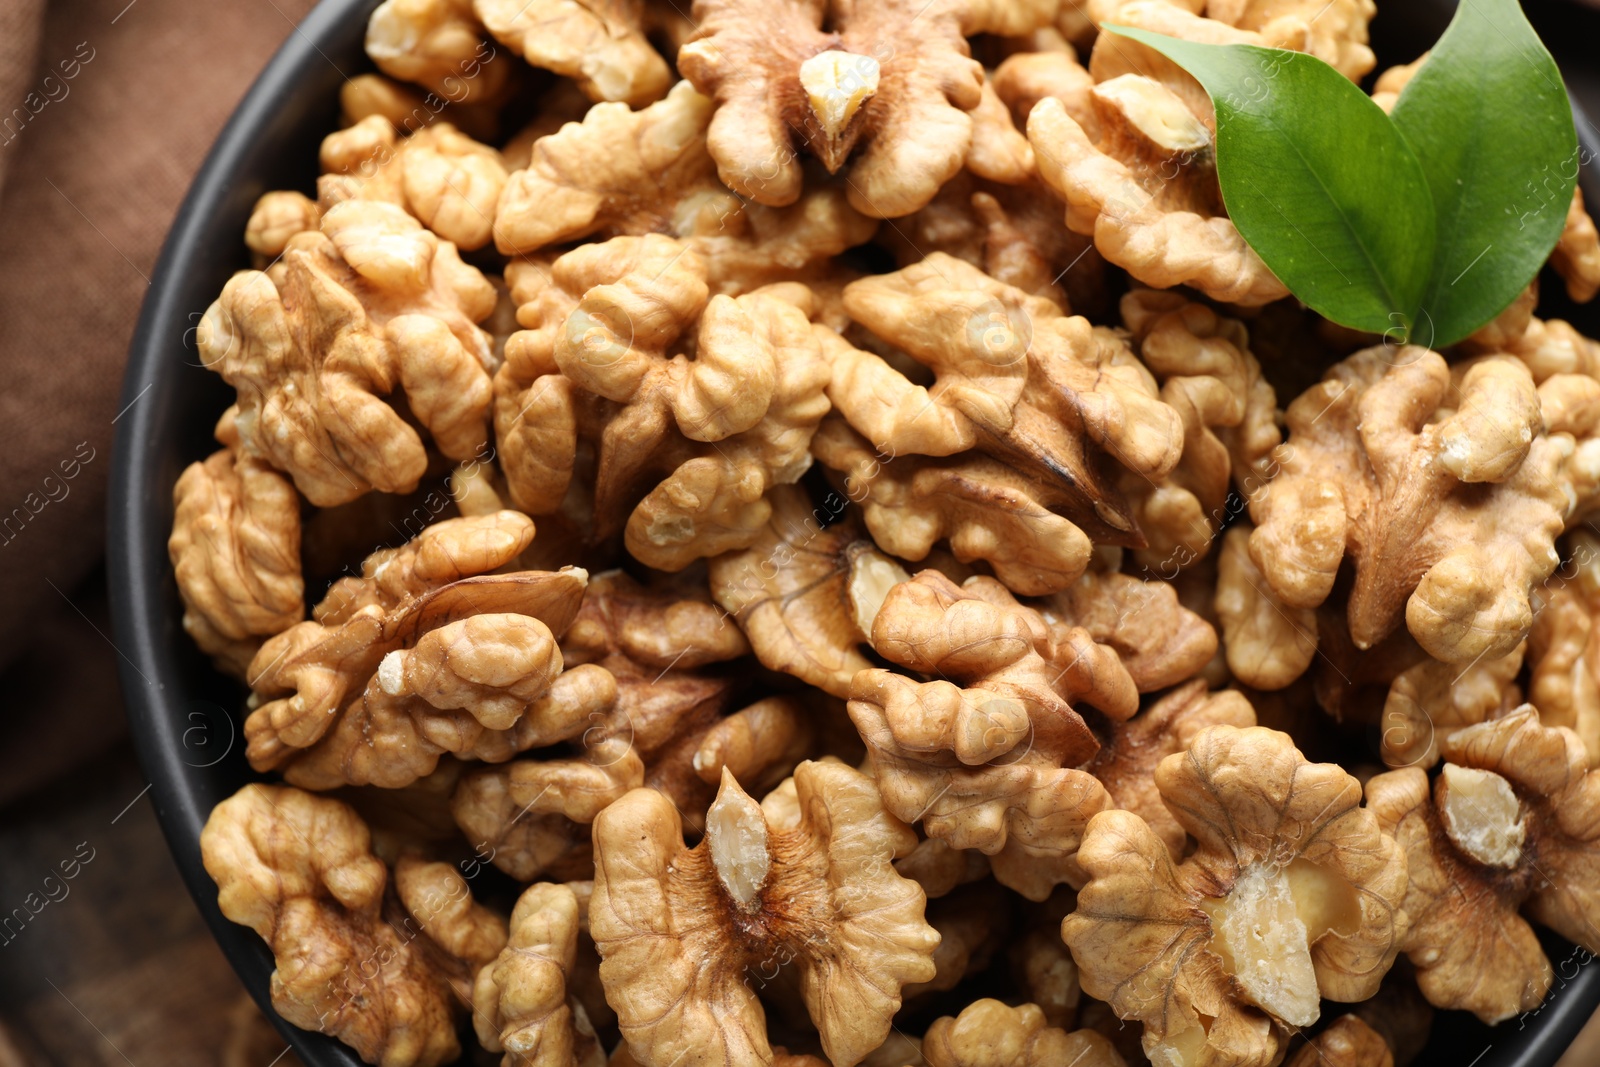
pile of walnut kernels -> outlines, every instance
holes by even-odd
[[[372,16],[366,47],[381,72],[348,81],[315,191],[267,193],[245,233],[258,267],[229,280],[199,331],[203,362],[238,391],[215,431],[222,448],[178,480],[171,553],[192,639],[247,686],[248,762],[266,777],[216,807],[201,839],[223,912],[270,943],[277,1012],[388,1067],[452,1062],[467,1028],[505,1065],[899,1066],[1408,1064],[1440,1007],[1501,1021],[1539,1006],[1553,979],[1532,923],[1600,951],[1600,572],[1600,345],[1535,314],[1536,290],[1456,349],[1439,354],[1333,328],[1295,303],[1225,218],[1212,162],[1210,104],[1188,76],[1133,41],[1096,35],[1104,19],[1197,40],[1261,42],[1313,52],[1355,79],[1371,71],[1370,0],[1090,0],[834,0],[696,0],[690,17],[664,0],[386,0]],[[1552,263],[1578,302],[1600,288],[1600,237],[1578,199]],[[1392,102],[1411,67],[1379,78],[1378,101]]]

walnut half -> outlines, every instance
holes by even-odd
[[[806,761],[796,769],[791,790],[781,788],[758,806],[725,771],[720,792],[706,817],[706,837],[694,849],[684,845],[680,815],[662,793],[635,789],[600,814],[594,825],[596,873],[589,923],[603,961],[600,974],[633,1057],[646,1067],[686,1064],[768,1067],[775,1061],[756,991],[792,961],[799,969],[802,994],[830,1063],[851,1067],[884,1041],[904,984],[933,980],[939,935],[923,920],[924,894],[920,886],[896,873],[891,861],[915,847],[915,834],[884,811],[871,780],[840,763]]]

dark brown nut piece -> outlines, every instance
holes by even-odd
[[[803,489],[783,485],[770,494],[773,510],[766,528],[748,549],[716,557],[710,564],[711,587],[719,605],[733,615],[763,665],[794,676],[837,697],[846,697],[856,672],[873,665],[858,647],[868,643],[872,622],[890,588],[910,577],[899,564],[862,537],[850,518],[824,526],[836,513],[813,507]]]
[[[1073,1025],[1082,996],[1077,967],[1069,951],[1060,938],[1059,921],[1031,931],[1013,945],[1010,951],[1013,971],[1017,982],[1028,999],[1039,1007],[1048,1025],[1067,1029]]]
[[[648,6],[643,0],[604,0],[598,3],[575,3],[568,0],[472,0],[472,7],[492,35],[532,65],[573,79],[592,101],[619,101],[638,108],[663,96],[671,81],[671,71],[646,38]]]
[[[203,317],[197,340],[202,360],[239,391],[237,425],[241,453],[267,461],[293,478],[298,489],[319,508],[347,502],[374,488],[387,492],[411,492],[426,469],[426,455],[420,435],[382,397],[401,388],[413,415],[448,457],[463,459],[479,454],[486,444],[493,358],[489,336],[475,325],[493,311],[496,293],[481,273],[461,261],[453,245],[440,240],[397,206],[376,201],[354,200],[337,205],[323,215],[319,229],[292,236],[278,266],[282,287],[264,272],[236,273]]]
[[[386,0],[374,9],[367,25],[365,50],[380,70],[394,78],[418,84],[447,99],[458,103],[495,102],[503,98],[513,70],[510,61],[495,62],[495,50],[485,39],[484,29],[474,14],[472,0]]]
[[[1225,725],[1243,728],[1256,726],[1255,712],[1247,699],[1236,691],[1209,692],[1204,680],[1197,679],[1167,694],[1137,716],[1124,722],[1109,722],[1102,732],[1102,747],[1085,767],[1107,788],[1115,807],[1136,813],[1167,846],[1174,860],[1181,860],[1187,839],[1186,832],[1164,803],[1156,785],[1156,769],[1167,756],[1187,751],[1198,733],[1212,725]]]
[[[404,931],[405,910],[395,894],[387,894],[385,865],[371,853],[367,828],[347,805],[290,788],[251,783],[214,809],[201,835],[201,852],[207,871],[218,884],[218,905],[230,920],[253,928],[272,948],[276,964],[270,987],[274,1009],[292,1024],[331,1035],[355,1049],[365,1061],[401,1067],[428,1067],[453,1061],[460,1051],[455,1032],[455,1008],[448,954],[428,936]],[[499,922],[468,899],[466,910],[454,919],[477,929]]]
[[[1048,1025],[1039,1006],[1028,1004],[1012,1007],[997,1000],[983,999],[970,1004],[958,1016],[939,1018],[929,1028],[922,1041],[921,1052],[928,1067],[1053,1067],[1067,1063],[1076,1067],[1124,1067],[1125,1062],[1107,1038],[1091,1030],[1068,1032]]]
[[[698,0],[694,13],[699,29],[677,56],[682,73],[718,106],[707,137],[722,181],[740,195],[770,205],[790,205],[800,196],[804,176],[798,152],[808,149],[830,173],[838,173],[854,153],[857,159],[847,172],[850,201],[857,210],[880,219],[903,216],[921,208],[967,162],[974,138],[974,111],[982,103],[983,69],[971,56],[965,38],[982,32],[1018,36],[1049,24],[1057,5],[1036,0],[1008,5],[980,0],[941,0],[921,5],[904,0],[865,5],[847,0],[806,0],[802,3],[775,5],[759,0]]]
[[[1252,499],[1251,556],[1276,598],[1297,608],[1312,608],[1326,600],[1343,556],[1353,557],[1355,578],[1346,613],[1356,648],[1371,648],[1404,622],[1417,641],[1435,659],[1456,663],[1509,654],[1524,638],[1533,620],[1528,596],[1556,565],[1554,543],[1572,506],[1571,437],[1547,428],[1546,394],[1563,386],[1569,375],[1536,390],[1527,369],[1513,358],[1487,358],[1458,369],[1456,381],[1440,355],[1417,348],[1364,350],[1339,364],[1288,408],[1289,446],[1278,477]]]
[[[1393,1053],[1382,1036],[1356,1015],[1348,1014],[1339,1017],[1315,1037],[1288,1062],[1288,1067],[1394,1067],[1395,1061]]]
[[[747,546],[761,534],[770,514],[767,491],[797,481],[810,465],[809,439],[828,408],[825,342],[839,338],[787,297],[809,298],[804,287],[709,298],[703,261],[691,249],[667,237],[653,235],[582,246],[556,260],[541,296],[538,327],[513,336],[496,383],[496,425],[508,487],[518,506],[537,516],[557,511],[570,491],[581,444],[596,453],[593,537],[599,542],[621,528],[628,551],[648,566],[677,572],[696,560]]]
[[[1177,293],[1135,289],[1121,300],[1121,317],[1134,338],[1140,359],[1161,384],[1161,400],[1179,414],[1183,429],[1183,453],[1177,465],[1166,478],[1155,483],[1130,474],[1122,482],[1149,546],[1135,552],[1136,562],[1165,574],[1206,556],[1229,512],[1228,495],[1232,488],[1248,499],[1268,482],[1278,469],[1276,454],[1282,442],[1275,394],[1252,353],[1244,323],[1223,317]]]
[[[1289,293],[1226,217],[1215,170],[1213,134],[1182,96],[1152,77],[1130,73],[1097,83],[1090,95],[1099,119],[1099,133],[1090,134],[1059,98],[1045,98],[1031,112],[1027,126],[1042,179],[1067,203],[1065,223],[1073,232],[1092,237],[1100,254],[1144,284],[1161,289],[1188,284],[1216,300],[1253,307],[1279,300]],[[1117,38],[1118,45],[1155,54],[1125,38]],[[1208,115],[1210,104],[1199,94]]]
[[[1367,785],[1369,808],[1405,851],[1411,878],[1403,906],[1413,922],[1402,948],[1417,968],[1417,983],[1434,1006],[1472,1011],[1491,1025],[1539,1005],[1552,983],[1552,968],[1525,916],[1594,951],[1600,944],[1593,886],[1600,883],[1600,860],[1595,845],[1600,776],[1590,771],[1584,744],[1568,729],[1542,726],[1532,705],[1525,705],[1507,716],[1459,730],[1440,744],[1445,763],[1430,792],[1428,777],[1417,767],[1376,776]]]
[[[1073,853],[1086,820],[1111,803],[1105,789],[1088,773],[1071,769],[1093,757],[1099,743],[1073,705],[1082,700],[1121,720],[1137,711],[1137,688],[1114,650],[1096,643],[1084,628],[1046,621],[1037,611],[1018,604],[998,582],[980,576],[958,587],[938,572],[928,571],[892,589],[874,623],[872,647],[887,659],[940,680],[923,683],[885,670],[862,670],[853,682],[848,712],[866,744],[886,808],[907,821],[921,820],[926,833],[957,848],[975,848],[990,856],[998,881],[1032,899],[1043,900],[1055,884],[1074,879]]]
[[[183,620],[184,631],[227,671],[241,678],[262,640],[288,628],[304,618],[304,583],[301,575],[299,501],[291,484],[263,462],[225,449],[187,467],[174,487],[174,518],[167,549],[185,608]]]
[[[375,553],[364,566],[364,576],[339,581],[312,616],[264,644],[248,670],[253,709],[245,724],[249,759],[258,770],[279,769],[291,783],[314,789],[371,783],[395,789],[432,772],[444,753],[500,763],[520,751],[579,735],[617,700],[617,682],[603,668],[584,666],[564,673],[556,638],[577,614],[587,577],[581,570],[461,577],[495,569],[532,539],[532,523],[514,512],[438,523],[404,548]]]
[[[589,922],[602,957],[601,976],[633,1056],[647,1067],[690,1061],[710,1065],[768,1065],[774,1063],[760,1004],[745,977],[746,969],[792,961],[800,968],[802,993],[830,1063],[851,1067],[885,1039],[904,984],[932,979],[938,935],[924,921],[921,887],[895,873],[891,861],[914,847],[916,835],[885,812],[870,779],[840,764],[806,762],[795,769],[793,801],[769,812],[745,794],[728,773],[707,817],[706,838],[692,850],[684,845],[679,815],[669,800],[653,790],[635,790],[601,813],[595,824],[596,875]]]
[[[1177,1065],[1234,1063],[1265,1066],[1279,1059],[1286,1027],[1305,1027],[1317,1020],[1322,997],[1349,1002],[1370,997],[1396,956],[1407,922],[1399,904],[1406,891],[1406,855],[1360,804],[1361,784],[1336,765],[1307,763],[1286,734],[1260,728],[1214,726],[1198,734],[1187,752],[1166,757],[1156,771],[1156,788],[1180,825],[1198,841],[1196,851],[1179,864],[1162,841],[1136,814],[1106,811],[1092,819],[1076,858],[1089,877],[1061,931],[1077,962],[1084,992],[1108,1002],[1120,1018],[1144,1022],[1144,1050],[1154,1061]]]
[[[523,891],[512,913],[509,941],[501,952],[477,972],[473,991],[474,1027],[481,1044],[488,1053],[504,1052],[500,1067],[604,1067],[607,1059],[581,1005],[569,996],[566,979],[576,962],[581,906],[571,887],[541,882]]]

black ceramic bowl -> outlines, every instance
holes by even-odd
[[[241,238],[252,206],[262,192],[282,188],[313,189],[319,140],[337,126],[337,92],[346,77],[369,68],[360,48],[368,14],[379,0],[323,0],[267,66],[228,123],[187,195],[161,255],[131,347],[121,405],[127,408],[116,437],[109,523],[109,567],[121,677],[138,755],[151,783],[156,812],[189,891],[240,978],[308,1067],[359,1067],[352,1051],[327,1037],[293,1028],[272,1014],[267,993],[273,958],[255,932],[227,921],[216,907],[216,888],[201,864],[198,836],[211,808],[254,777],[246,762],[239,715],[241,688],[215,671],[180,629],[181,608],[165,547],[172,520],[172,487],[185,465],[214,451],[211,427],[233,397],[220,379],[200,366],[193,341],[193,329],[232,271],[249,266]],[[1542,1010],[1492,1030],[1461,1013],[1441,1013],[1421,1063],[1499,1067],[1553,1065],[1600,1002],[1600,970],[1583,951],[1549,936],[1545,947],[1557,969],[1557,983]],[[1380,53],[1393,62],[1410,60],[1435,40],[1450,15],[1449,0],[1389,0],[1374,29]],[[1561,309],[1590,335],[1600,335],[1600,310]],[[1591,166],[1584,175],[1591,203],[1600,203],[1600,174]],[[1597,144],[1594,128],[1579,118],[1590,160]]]

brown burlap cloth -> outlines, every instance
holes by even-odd
[[[0,806],[125,735],[104,588],[105,496],[126,350],[161,244],[184,192],[215,136],[254,76],[310,7],[313,0],[0,0]]]

